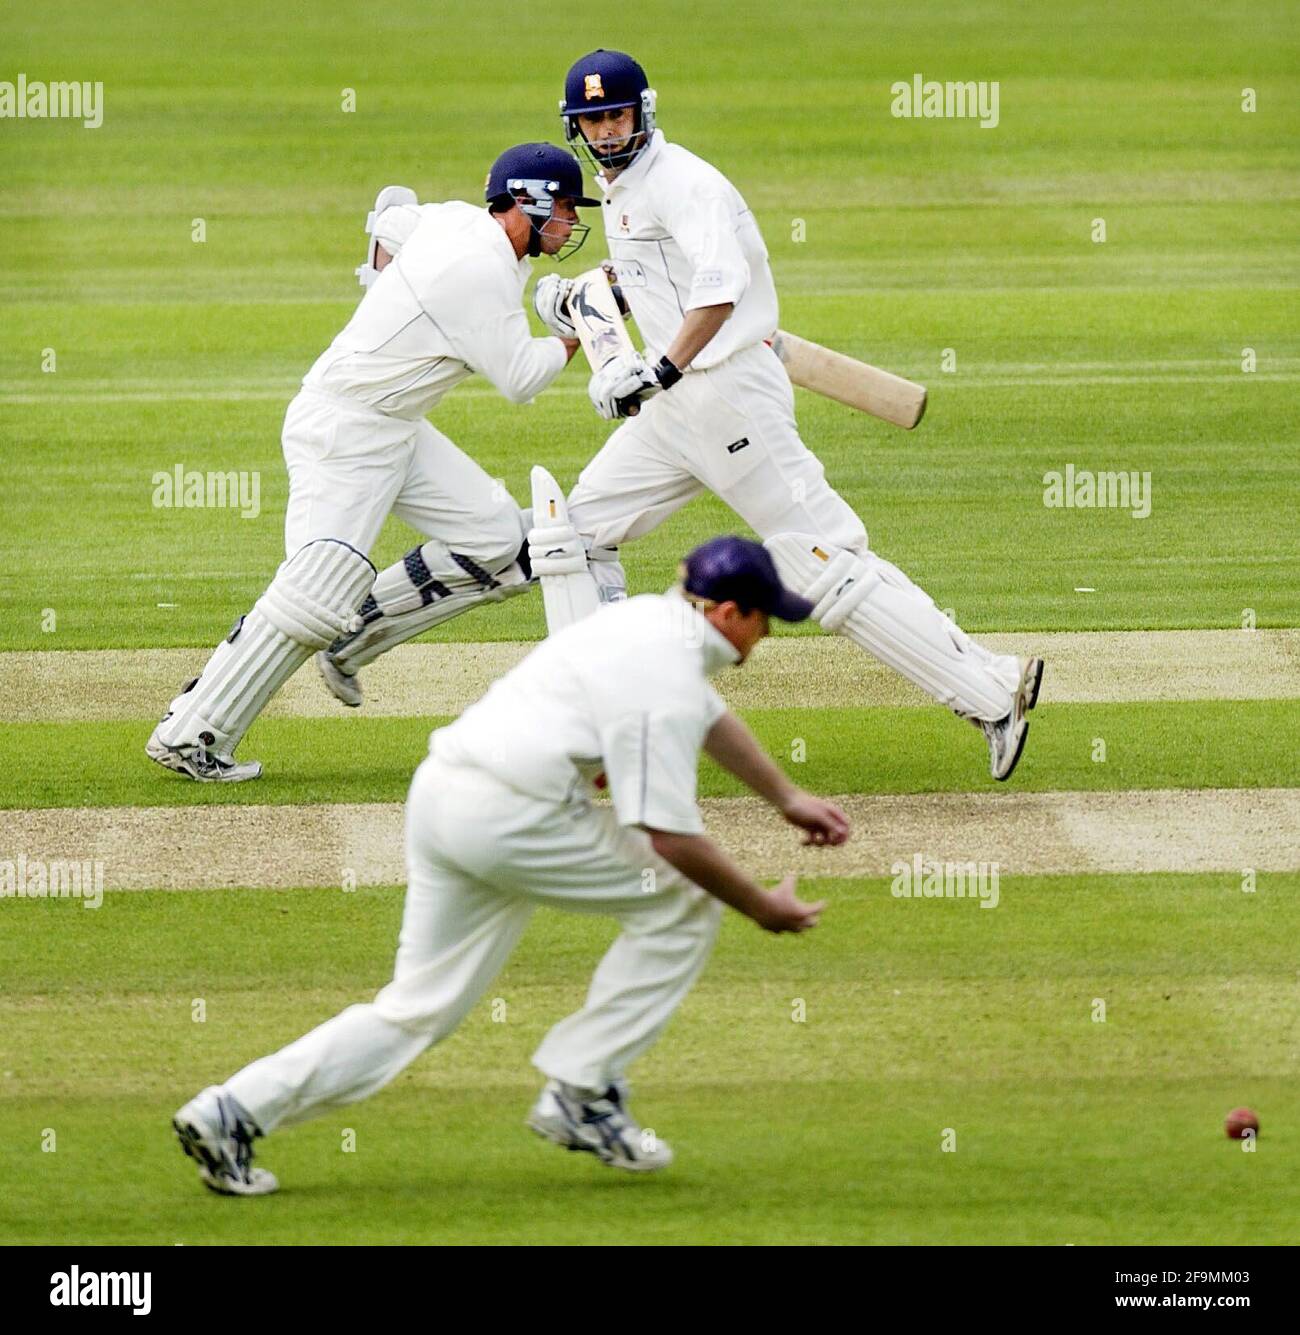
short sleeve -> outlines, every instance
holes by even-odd
[[[751,274],[740,240],[732,201],[722,189],[706,189],[692,197],[683,197],[672,210],[669,225],[674,238],[691,267],[691,285],[686,304],[686,310],[729,303],[738,303],[749,285]]]
[[[602,755],[618,823],[684,834],[703,834],[704,826],[696,801],[699,752],[702,739],[701,719],[698,712],[632,711],[620,714],[601,731]]]
[[[704,682],[704,723],[702,735],[704,737],[727,711],[728,707],[718,691],[709,683]]]

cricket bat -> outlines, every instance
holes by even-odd
[[[769,343],[783,364],[792,383],[860,410],[905,429],[913,429],[923,417],[928,393],[924,386],[778,329]]]
[[[611,287],[611,281],[605,269],[597,267],[575,277],[568,301],[568,312],[592,371],[598,371],[616,356],[635,351]],[[635,416],[639,410],[639,402],[626,403],[624,410],[627,416]]]

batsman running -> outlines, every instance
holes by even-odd
[[[695,794],[700,749],[774,806],[813,845],[839,845],[849,837],[849,823],[838,806],[795,787],[721,699],[708,677],[745,659],[769,629],[769,617],[804,620],[812,604],[782,586],[770,554],[756,542],[724,536],[693,551],[683,564],[680,585],[663,595],[642,595],[603,609],[551,635],[454,722],[432,733],[430,752],[415,774],[406,805],[407,894],[393,979],[370,1004],[353,1006],[283,1049],[198,1094],[175,1114],[173,1127],[208,1188],[229,1195],[262,1195],[277,1189],[275,1175],[252,1163],[255,1138],[373,1094],[458,1025],[497,975],[539,904],[616,917],[623,930],[597,967],[583,1008],[551,1029],[532,1058],[546,1080],[526,1123],[538,1136],[617,1168],[644,1173],[671,1162],[671,1147],[636,1123],[627,1104],[626,1068],[655,1042],[707,962],[725,903],[770,932],[801,932],[815,925],[824,904],[800,902],[792,875],[767,892],[705,834]],[[595,802],[595,780],[603,773],[612,802]]]
[[[457,201],[419,206],[412,191],[393,186],[381,192],[372,218],[369,262],[358,271],[367,290],[350,322],[312,367],[286,413],[282,441],[291,486],[285,521],[286,559],[264,593],[176,699],[145,745],[150,759],[202,783],[257,779],[262,765],[234,759],[234,750],[266,703],[308,657],[347,635],[356,654],[373,653],[477,605],[523,592],[530,580],[525,519],[515,502],[471,459],[424,417],[449,391],[477,370],[511,402],[528,402],[559,374],[578,346],[570,337],[532,337],[522,300],[532,256],[564,257],[580,247],[588,229],[577,221],[576,209],[597,204],[584,196],[581,169],[571,153],[554,145],[533,143],[511,147],[494,162],[485,183],[486,209]],[[402,517],[429,539],[378,576],[367,556],[390,512]],[[325,663],[333,675],[332,689],[345,691],[349,679]],[[388,262],[397,247],[388,230],[401,227],[401,255]]]
[[[843,634],[980,729],[989,747],[992,777],[1005,781],[1021,756],[1042,677],[1043,660],[994,654],[963,633],[902,571],[870,550],[864,524],[826,480],[823,466],[798,435],[790,377],[767,340],[778,337],[778,302],[763,240],[745,199],[717,169],[664,137],[655,122],[656,97],[641,66],[627,54],[598,49],[569,69],[561,108],[566,138],[596,170],[610,255],[620,294],[646,341],[646,353],[597,354],[588,394],[603,419],[625,418],[582,472],[565,505],[548,473],[535,469],[530,557],[546,596],[549,628],[627,595],[618,547],[646,533],[706,489],[721,498],[764,539],[786,583],[809,597],[822,628]],[[549,274],[535,288],[534,307],[547,326],[561,338],[575,337],[593,290]],[[348,671],[358,660],[345,639],[324,656],[324,678],[346,704],[360,703],[360,684],[351,679],[347,693],[335,687],[328,665],[333,657]],[[923,400],[898,422],[913,426]],[[609,345],[607,320],[597,339],[602,350]]]
[[[565,508],[549,474],[535,468],[529,558],[546,594],[548,626],[553,630],[597,605],[627,596],[619,545],[645,534],[706,489],[724,501],[764,539],[787,583],[809,597],[822,628],[843,634],[980,729],[987,742],[993,779],[1009,779],[1022,753],[1043,675],[1043,659],[994,654],[964,633],[903,571],[870,550],[865,525],[826,480],[823,466],[798,435],[790,378],[768,340],[780,342],[776,293],[762,236],[742,196],[717,169],[664,137],[655,124],[656,95],[639,64],[624,53],[598,49],[569,69],[561,108],[566,138],[596,170],[613,270],[622,296],[647,343],[647,352],[601,356],[588,385],[591,400],[603,419],[626,418],[582,472]],[[326,683],[344,704],[361,704],[358,666],[407,636],[378,620],[361,635],[344,636],[317,659]],[[534,307],[545,324],[561,338],[575,338],[589,289],[549,274],[535,287]],[[923,397],[899,423],[913,426],[923,402]]]
[[[995,655],[968,637],[902,571],[870,550],[864,524],[825,479],[823,466],[798,436],[790,379],[767,341],[778,331],[777,297],[762,236],[743,197],[717,169],[664,137],[655,124],[656,97],[641,66],[627,54],[600,49],[578,60],[567,73],[561,111],[566,138],[597,172],[608,247],[619,286],[646,344],[645,355],[627,351],[591,376],[588,394],[602,418],[619,418],[638,405],[582,472],[567,502],[571,523],[597,558],[644,534],[705,489],[722,499],[762,537],[785,583],[808,598],[822,627],[845,635],[982,730],[989,746],[993,778],[1008,779],[1021,755],[1042,675],[1042,659]],[[552,330],[567,337],[575,328],[566,315],[566,281],[552,275],[539,284],[535,303]],[[593,559],[590,568],[605,602],[626,596],[626,578],[617,559]]]

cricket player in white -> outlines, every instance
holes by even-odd
[[[1008,778],[1022,750],[1041,679],[1042,659],[995,655],[968,637],[900,570],[871,551],[861,519],[826,481],[823,466],[799,438],[788,377],[767,342],[778,328],[777,297],[762,236],[743,197],[717,169],[664,137],[655,125],[655,96],[640,65],[623,53],[599,50],[577,61],[567,75],[562,113],[567,138],[598,170],[607,240],[619,288],[646,342],[646,354],[616,359],[591,378],[588,392],[601,416],[613,420],[630,400],[640,404],[583,471],[567,501],[571,522],[587,546],[603,602],[626,596],[625,577],[613,549],[653,528],[705,489],[723,499],[764,539],[785,582],[811,599],[820,625],[850,638],[982,730],[989,744],[993,778]],[[570,281],[551,274],[537,284],[535,309],[557,334],[572,335],[565,307]]]
[[[707,681],[710,675],[744,659],[768,629],[768,617],[803,620],[812,605],[782,586],[770,556],[759,543],[719,537],[688,556],[680,588],[611,605],[554,633],[454,722],[432,734],[430,752],[415,774],[406,808],[407,897],[393,980],[370,1004],[353,1006],[295,1042],[202,1092],[177,1112],[173,1126],[206,1185],[224,1194],[255,1195],[276,1190],[276,1177],[251,1163],[254,1138],[373,1094],[458,1025],[501,969],[538,904],[616,916],[624,929],[596,970],[584,1007],[551,1029],[533,1057],[547,1081],[527,1121],[533,1131],[566,1148],[591,1152],[607,1165],[644,1172],[670,1163],[671,1148],[636,1125],[627,1106],[624,1072],[654,1042],[705,965],[725,902],[771,932],[801,931],[815,924],[824,905],[799,902],[792,875],[767,893],[706,836],[695,797],[701,748],[773,805],[814,844],[841,844],[849,825],[839,808],[794,786]],[[612,802],[594,802],[594,783],[603,772]]]
[[[371,262],[358,271],[368,289],[349,323],[312,367],[286,414],[282,443],[291,486],[284,527],[286,558],[267,590],[177,698],[146,744],[149,758],[196,781],[240,781],[259,777],[261,764],[234,760],[233,751],[266,703],[307,658],[345,636],[354,662],[330,666],[343,693],[358,661],[471,607],[522,592],[530,581],[524,516],[510,496],[424,417],[449,391],[477,370],[512,402],[528,402],[560,373],[578,345],[560,337],[533,338],[521,303],[532,256],[572,254],[586,234],[575,209],[587,205],[579,165],[568,151],[549,144],[523,144],[499,156],[486,182],[487,209],[457,201],[417,206],[413,192],[395,187],[382,191],[371,224]],[[391,511],[429,538],[378,577],[367,555]],[[388,264],[383,239],[401,233],[401,255]]]

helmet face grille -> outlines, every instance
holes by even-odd
[[[597,110],[615,110],[630,106],[636,109],[632,133],[623,148],[605,153],[596,152],[582,131],[579,121],[583,108],[572,112],[561,102],[561,114],[566,141],[572,145],[576,153],[598,174],[608,168],[622,171],[627,168],[649,144],[656,127],[656,91],[647,87],[642,90],[636,101],[619,103],[603,102]]]

